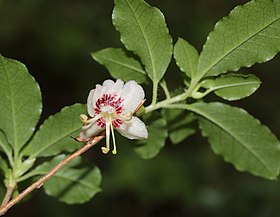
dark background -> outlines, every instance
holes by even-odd
[[[104,191],[98,194],[88,203],[81,205],[66,205],[51,197],[46,196],[41,190],[37,191],[31,199],[12,208],[6,216],[70,217],[75,216],[87,217],[91,216],[138,217],[171,217],[252,216],[257,217],[280,216],[280,181],[269,181],[244,173],[237,172],[232,165],[225,163],[220,156],[214,155],[207,142],[198,134],[174,147],[167,140],[167,145],[156,159],[146,161],[137,157],[128,145],[118,141],[119,154],[115,156],[109,154],[104,156],[98,148],[94,148],[84,155],[100,167],[103,174],[102,187]],[[119,34],[115,30],[111,22],[111,14],[113,7],[113,0],[51,0],[47,1],[39,0],[1,0],[0,5],[0,53],[4,56],[19,60],[24,63],[40,85],[42,92],[44,106],[42,120],[55,113],[65,106],[78,102],[85,103],[89,90],[110,76],[104,67],[99,65],[91,59],[90,52],[109,47],[120,47]],[[174,42],[180,37],[190,41],[200,52],[208,34],[212,30],[215,23],[230,12],[235,6],[247,2],[239,0],[150,0],[149,4],[158,7],[164,14]],[[279,137],[280,116],[278,108],[280,102],[278,81],[280,68],[279,56],[276,56],[272,61],[240,71],[254,73],[262,79],[263,83],[259,91],[249,98],[232,104],[243,107],[271,128],[274,133]],[[181,79],[177,69],[172,62],[166,75],[171,89],[177,87]],[[148,90],[147,97],[151,95]]]

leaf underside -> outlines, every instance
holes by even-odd
[[[226,162],[231,162],[239,171],[247,171],[255,175],[270,179],[274,179],[279,175],[280,155],[280,147],[277,139],[266,126],[261,125],[259,121],[240,108],[233,107],[220,103],[197,103],[190,105],[189,109],[199,115],[199,123],[203,136],[207,137],[215,153],[222,155]]]
[[[18,61],[6,58],[0,55],[0,129],[2,129],[5,134],[7,141],[17,154],[31,136],[40,117],[42,109],[41,96],[40,88],[32,76],[28,72],[28,71],[24,65]]]
[[[258,77],[252,74],[247,75],[239,74],[225,74],[227,75],[222,75],[218,77],[210,78],[203,81],[201,87],[203,87],[212,91],[217,95],[222,98],[226,100],[232,101],[233,100],[239,100],[243,98],[247,97],[254,93],[259,87],[261,83],[261,82]]]
[[[51,156],[59,153],[64,150],[70,152],[75,150],[82,145],[76,141],[71,137],[76,137],[82,125],[80,120],[79,115],[85,113],[86,109],[85,105],[80,104],[77,104],[63,108],[59,113],[49,117],[40,127],[24,151],[25,155],[33,157]]]
[[[149,134],[148,139],[141,141],[137,142],[138,144],[143,146],[135,148],[135,152],[141,157],[144,159],[149,159],[155,157],[165,145],[165,141],[168,136],[168,133],[165,119],[161,118],[161,116],[156,113],[152,115],[145,119],[145,123],[147,124],[148,128],[148,132]]]
[[[163,116],[167,122],[168,133],[170,139],[173,144],[177,144],[181,142],[196,132],[196,127],[194,124],[196,118],[193,114],[181,109],[167,109],[162,111]]]
[[[58,171],[52,178],[45,182],[44,187],[45,192],[49,195],[58,198],[59,200],[68,204],[80,204],[85,202],[89,200],[97,193],[101,191],[100,187],[101,179],[101,175],[99,169],[91,163],[83,161],[82,157],[78,157]],[[43,175],[49,171],[66,157],[65,155],[59,155],[53,159],[49,162],[44,163],[36,168],[34,171],[34,173]]]
[[[123,50],[119,48],[108,48],[93,53],[91,54],[94,59],[99,63],[103,65],[107,68],[111,75],[113,77],[117,79],[121,79],[126,82],[126,81],[133,80],[137,81],[139,84],[147,82],[147,78],[146,73],[142,68],[141,64],[139,62],[132,58],[127,56]]]

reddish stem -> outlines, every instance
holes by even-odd
[[[2,207],[6,206],[10,199],[13,193],[14,189],[14,185],[12,188],[12,186],[8,186],[10,187],[7,187],[7,190],[4,198],[2,202],[1,207]]]
[[[93,138],[81,148],[68,157],[63,160],[49,172],[37,181],[31,185],[9,202],[8,202],[11,196],[7,195],[9,191],[9,194],[13,192],[13,188],[12,190],[7,189],[7,193],[5,197],[8,196],[7,197],[6,201],[4,198],[2,206],[0,208],[0,215],[4,215],[11,207],[17,203],[36,188],[40,188],[47,180],[57,173],[60,169],[71,161],[85,152],[89,149],[94,145],[104,138],[104,135],[100,135]]]

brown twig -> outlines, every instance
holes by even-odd
[[[68,157],[63,160],[49,172],[37,181],[31,185],[9,202],[6,202],[6,204],[0,208],[0,215],[4,215],[11,207],[17,203],[22,199],[36,188],[40,188],[45,182],[46,181],[54,175],[64,166],[74,159],[79,156],[90,148],[104,138],[104,135],[99,135],[101,136],[97,136],[92,139],[81,148]]]
[[[15,186],[11,186],[7,187],[7,190],[4,198],[2,202],[1,207],[2,207],[6,206],[10,199],[13,193],[14,189]]]

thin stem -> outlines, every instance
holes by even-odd
[[[153,92],[152,101],[152,105],[155,105],[157,101],[157,97],[158,87],[158,82],[153,82]]]
[[[10,199],[13,193],[15,186],[16,185],[7,187],[7,190],[4,198],[2,202],[1,207],[2,207],[6,206]]]
[[[173,104],[171,105],[167,105],[163,108],[178,109],[179,108],[180,109],[191,110],[191,108],[190,104]]]
[[[168,105],[182,101],[186,100],[192,93],[192,92],[195,88],[196,87],[196,83],[192,83],[189,88],[189,89],[185,90],[187,91],[183,93],[174,97],[164,100],[159,102],[154,105],[152,104],[149,106],[145,108],[145,113],[148,113],[153,111],[167,106]]]
[[[195,90],[196,90],[198,82],[199,82],[200,78],[195,78],[197,79],[192,80],[188,89],[183,93],[174,97],[165,99],[165,100],[159,102],[154,104],[153,103],[147,107],[145,109],[145,113],[148,113],[161,108],[165,108],[169,105],[180,102],[185,101],[188,97],[192,95]]]
[[[104,138],[104,135],[100,135],[95,137],[87,143],[81,148],[68,157],[63,160],[49,172],[37,181],[31,185],[27,188],[21,193],[5,205],[0,208],[0,215],[4,215],[11,207],[17,203],[36,188],[40,188],[46,181],[57,173],[60,169],[71,161],[85,152],[89,149],[94,145]]]
[[[165,80],[161,80],[160,85],[162,88],[164,92],[167,99],[170,99],[170,94]]]

